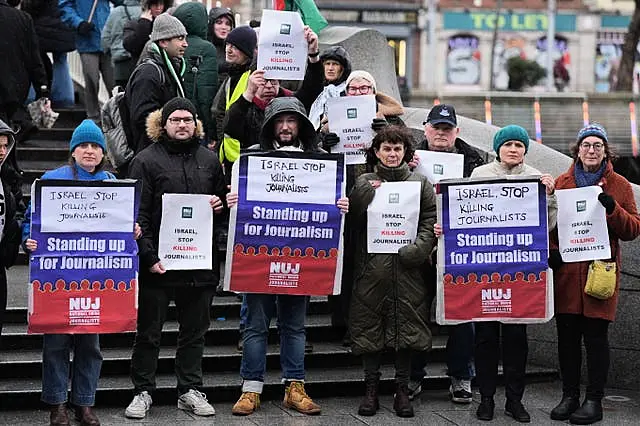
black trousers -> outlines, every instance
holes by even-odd
[[[4,266],[0,266],[0,339],[1,337],[4,322],[4,318],[6,310],[7,304],[7,284],[8,286],[7,279],[6,270]]]
[[[174,300],[176,306],[179,329],[175,359],[175,371],[177,379],[177,387],[179,394],[184,394],[191,389],[200,390],[203,384],[202,361],[205,339],[210,323],[210,307],[216,287],[189,287],[171,288],[145,287],[144,281],[140,287],[137,327],[131,362],[131,378],[136,394],[145,391],[152,394],[156,387],[155,379],[161,340],[162,328],[166,318],[170,300]]]
[[[408,385],[409,381],[409,377],[411,366],[411,357],[412,351],[408,349],[402,349],[395,352],[395,383]],[[378,379],[380,374],[379,372],[382,353],[380,352],[369,352],[362,355],[363,366],[365,375],[365,380],[370,379]]]
[[[505,378],[505,392],[508,400],[521,401],[525,386],[525,372],[528,353],[528,346],[526,324],[503,324],[499,322],[475,322],[475,328],[476,346],[475,351],[476,379],[480,389],[481,397],[492,397],[496,391],[498,376],[498,364],[500,356],[500,346],[502,350],[503,371]]]
[[[580,381],[582,361],[582,342],[583,338],[586,351],[588,379],[586,394],[586,399],[600,401],[603,397],[609,368],[610,358],[608,339],[608,329],[610,322],[604,319],[590,318],[580,314],[556,314],[556,321],[558,340],[558,352],[560,368],[563,384],[563,396],[580,397]]]

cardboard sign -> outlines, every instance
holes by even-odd
[[[359,96],[337,97],[327,99],[327,113],[329,126],[330,130],[339,136],[340,142],[330,150],[334,153],[345,153],[346,165],[359,164],[364,164],[366,161],[365,150],[371,146],[372,139],[375,135],[371,125],[373,120],[376,116],[376,105],[375,96],[371,95]]]
[[[304,25],[299,13],[264,9],[262,16],[258,45],[257,69],[264,70],[266,79],[296,80],[303,80],[307,64],[308,44],[304,36]]]

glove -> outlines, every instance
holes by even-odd
[[[388,125],[388,123],[383,117],[382,119],[378,118],[374,118],[371,126],[373,130],[377,132]]]
[[[564,263],[560,254],[559,250],[550,250],[549,255],[548,264],[551,269],[555,271],[559,269]]]
[[[39,90],[36,94],[36,99],[46,98],[50,98],[50,92],[47,86],[43,85],[44,86],[41,86]]]
[[[78,33],[81,35],[86,36],[90,34],[95,28],[95,26],[92,22],[82,21],[77,28]]]
[[[335,133],[325,133],[322,139],[322,146],[326,151],[330,151],[330,149],[338,144],[340,140],[339,136]]]
[[[603,206],[605,207],[607,215],[608,214],[612,214],[615,208],[616,203],[612,196],[603,192],[598,195],[598,199]]]

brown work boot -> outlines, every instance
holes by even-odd
[[[286,386],[283,404],[286,408],[291,408],[303,414],[312,415],[320,414],[321,409],[319,405],[313,402],[313,400],[306,394],[303,382],[297,381],[292,381]]]
[[[243,392],[238,401],[234,405],[231,412],[235,415],[239,415],[244,416],[249,415],[259,408],[260,404],[260,394],[253,392]]]
[[[401,417],[406,418],[414,417],[414,412],[413,408],[409,399],[409,394],[408,385],[405,383],[401,384],[397,382],[396,388],[396,392],[394,398],[394,403],[393,407],[395,411],[397,416]]]
[[[365,395],[360,405],[358,410],[358,414],[362,416],[371,416],[375,415],[379,408],[378,388],[379,384],[379,377],[366,377],[365,380]]]
[[[50,426],[69,426],[70,424],[69,418],[68,416],[66,403],[62,403],[64,404],[52,405],[50,408]]]
[[[80,426],[100,426],[100,423],[97,417],[93,412],[91,407],[76,407],[75,414],[76,420],[80,421]]]

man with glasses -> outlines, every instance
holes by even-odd
[[[460,130],[457,123],[455,108],[451,105],[440,104],[433,107],[424,122],[424,132],[425,138],[417,148],[421,150],[455,153],[463,155],[463,177],[469,177],[473,169],[485,163],[480,153],[458,137]],[[446,350],[448,374],[451,380],[449,391],[450,398],[454,403],[467,404],[472,403],[471,380],[474,375],[473,353],[474,343],[474,332],[473,323],[464,323],[450,327]],[[422,353],[417,353],[413,355],[411,378],[409,386],[411,400],[421,392],[422,380],[425,376],[426,354]],[[426,280],[430,288],[430,297],[435,296],[436,281],[435,270],[435,260],[437,256],[433,253],[433,266],[426,270]],[[419,157],[415,156],[410,166],[415,167],[419,162]]]
[[[164,193],[210,194],[210,205],[216,214],[222,211],[226,187],[221,166],[215,154],[198,143],[203,133],[202,123],[196,119],[196,108],[188,99],[176,97],[165,104],[163,108],[150,114],[147,123],[147,135],[154,143],[135,157],[130,165],[130,176],[143,182],[138,219],[142,232],[139,240],[140,278],[137,327],[131,362],[131,376],[135,396],[125,412],[126,417],[139,419],[144,418],[152,403],[152,395],[156,387],[156,370],[159,353],[162,328],[165,321],[170,300],[175,302],[179,327],[175,360],[179,408],[200,416],[209,416],[215,413],[202,390],[203,383],[202,362],[205,335],[209,328],[211,303],[219,278],[217,251],[213,249],[213,270],[192,270],[166,271],[158,255],[159,233],[162,215],[162,198]]]
[[[136,154],[152,143],[145,130],[147,118],[150,113],[159,109],[167,102],[177,96],[184,97],[183,76],[186,66],[183,58],[185,50],[188,45],[186,40],[187,32],[184,26],[177,18],[165,13],[160,15],[154,20],[151,34],[150,57],[137,67],[130,78],[125,91],[126,108],[121,110],[121,114],[128,114],[129,120],[129,126],[125,126],[130,133],[128,136],[129,142]]]

